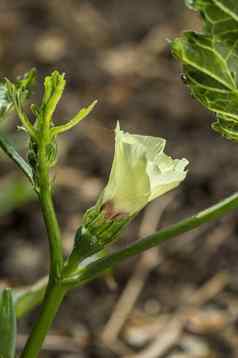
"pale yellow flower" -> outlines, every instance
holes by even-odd
[[[118,123],[115,132],[115,153],[109,180],[99,200],[98,205],[105,208],[110,208],[109,216],[123,215],[132,216],[138,212],[148,203],[159,196],[175,188],[185,179],[187,172],[185,169],[188,164],[187,159],[173,159],[164,153],[166,143],[166,139],[149,136],[133,135],[125,132],[121,130]]]

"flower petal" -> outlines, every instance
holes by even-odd
[[[187,172],[185,169],[189,162],[185,159],[178,160],[178,159],[173,160],[172,158],[163,153],[160,156],[157,163],[149,163],[148,168],[151,186],[151,193],[149,201],[150,201],[163,194],[173,189],[179,185],[181,181],[185,179]]]
[[[110,214],[128,214],[130,217],[139,211],[150,201],[176,187],[185,178],[186,174],[185,168],[189,162],[185,159],[179,160],[171,158],[164,153],[166,143],[166,139],[149,136],[134,135],[122,131],[118,123],[116,128],[115,151],[112,167],[108,183],[100,199],[100,205],[107,203],[114,204],[108,206],[114,210]]]
[[[112,200],[117,211],[125,213],[133,214],[141,209],[148,201],[150,194],[150,182],[149,177],[146,171],[147,162],[144,147],[133,138],[133,136],[125,134],[117,126],[116,133],[116,139],[115,154],[111,172],[108,183],[105,189],[103,197],[103,203]]]

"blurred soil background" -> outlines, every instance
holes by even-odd
[[[64,238],[65,254],[71,250],[74,233],[80,223],[83,212],[94,203],[108,176],[113,155],[113,129],[119,119],[122,128],[137,133],[164,137],[168,139],[167,151],[178,158],[185,157],[190,161],[188,178],[180,188],[149,206],[130,226],[117,247],[172,223],[209,205],[237,190],[237,145],[226,141],[210,130],[212,116],[191,98],[180,78],[181,67],[170,54],[168,40],[177,36],[185,29],[200,29],[200,20],[197,14],[186,10],[182,0],[119,0],[64,1],[0,0],[0,75],[13,79],[33,67],[37,68],[40,80],[55,68],[66,73],[67,87],[55,118],[58,122],[67,120],[82,107],[96,98],[99,102],[93,113],[74,130],[62,137],[59,144],[60,160],[55,174],[57,186],[55,201]],[[145,358],[189,358],[238,357],[238,265],[237,216],[233,214],[167,243],[118,267],[115,271],[72,293],[66,299],[45,344],[41,357],[88,358],[138,357]],[[1,287],[7,284],[13,287],[29,285],[48,272],[48,252],[45,231],[38,205],[29,187],[6,157],[1,154],[0,229],[0,261]],[[2,130],[25,152],[24,134],[16,131],[16,120],[13,115],[12,120],[2,124]],[[31,327],[38,314],[36,310],[19,322],[18,350],[20,350]],[[35,91],[36,101],[41,95],[41,89]]]

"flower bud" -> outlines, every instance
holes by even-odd
[[[166,142],[165,139],[150,136],[134,135],[124,132],[120,128],[118,123],[116,128],[115,145],[115,152],[111,171],[107,185],[100,196],[95,206],[87,211],[84,216],[82,224],[76,235],[74,253],[77,262],[78,254],[81,260],[103,249],[109,243],[116,239],[124,227],[128,225],[129,221],[152,200],[178,186],[185,178],[187,173],[185,168],[189,162],[185,159],[173,159],[165,154],[164,150]]]

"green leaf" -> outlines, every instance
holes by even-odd
[[[172,51],[177,58],[182,62],[185,82],[189,87],[192,95],[202,104],[211,111],[215,113],[217,119],[212,127],[226,138],[238,141],[238,40],[238,4],[237,0],[186,0],[187,5],[200,12],[204,21],[203,33],[189,32],[185,32],[183,37],[175,39],[172,43]]]
[[[10,110],[12,106],[12,101],[9,99],[8,94],[7,88],[4,82],[1,82],[0,85],[0,119],[3,119],[5,116]]]
[[[12,159],[23,172],[30,181],[32,183],[34,183],[33,174],[32,170],[30,166],[20,155],[16,150],[14,146],[1,134],[0,135],[0,148],[7,154],[10,159]]]
[[[35,83],[37,74],[37,72],[35,68],[33,68],[28,72],[24,74],[24,75],[17,78],[17,84],[16,82],[17,88],[19,88],[24,89],[26,92],[28,97],[32,92],[32,88]]]
[[[7,79],[5,81],[7,91],[7,95],[10,102],[11,100],[11,108],[14,108],[21,122],[22,126],[21,128],[25,130],[31,137],[37,140],[36,136],[36,132],[30,120],[26,114],[23,109],[23,105],[25,101],[29,96],[31,92],[31,86],[35,79],[35,70],[32,70],[21,79],[17,80],[16,85]]]
[[[25,100],[29,97],[32,91],[33,84],[35,83],[36,75],[36,70],[32,69],[23,76],[22,78],[20,77],[17,79],[16,84],[12,84],[12,90],[14,87],[14,91],[20,93],[21,95],[21,100],[22,104],[23,104]],[[8,113],[13,109],[14,105],[13,97],[13,93],[9,92],[9,82],[12,83],[6,79],[0,82],[0,120],[5,118]]]
[[[13,300],[12,294],[10,289],[5,289],[1,292],[0,299],[0,357],[7,358],[15,358],[16,336],[16,319],[15,306]]]
[[[56,126],[52,128],[51,132],[53,137],[59,134],[69,130],[75,126],[90,114],[91,111],[93,110],[97,103],[97,100],[95,100],[87,107],[83,108],[68,122],[62,125]]]
[[[43,114],[44,120],[45,121],[49,123],[52,119],[53,114],[59,101],[62,96],[66,83],[64,76],[64,74],[61,74],[57,71],[55,71],[45,78],[44,85],[44,93],[41,106],[40,113],[42,110]]]

